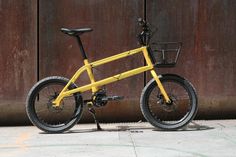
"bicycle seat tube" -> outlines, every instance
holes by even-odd
[[[93,83],[95,82],[94,74],[93,76],[92,68],[89,62],[86,54],[84,50],[83,45],[82,43],[79,35],[76,36],[78,44],[80,48],[80,50],[82,54],[84,64],[86,67],[87,72],[90,80],[92,84]],[[94,94],[97,90],[98,92],[98,88],[96,87],[92,87],[92,91]]]

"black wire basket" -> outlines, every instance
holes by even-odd
[[[152,43],[151,48],[153,54],[152,54],[154,58],[154,67],[161,68],[166,68],[175,67],[178,60],[179,55],[181,51],[182,45],[182,43],[180,42],[160,42],[156,43]]]

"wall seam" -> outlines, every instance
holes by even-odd
[[[39,59],[40,58],[39,51],[39,0],[37,0],[37,53],[36,51],[37,55],[37,83],[39,81],[40,77],[39,78],[40,71],[40,67],[39,69],[40,64]]]

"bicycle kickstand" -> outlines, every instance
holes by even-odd
[[[92,115],[97,126],[97,130],[99,130],[99,131],[103,129],[101,128],[99,123],[96,117],[96,113],[94,108],[92,107],[87,108],[89,109],[89,111]]]

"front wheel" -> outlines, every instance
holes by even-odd
[[[79,93],[75,94],[70,97],[65,97],[61,102],[60,107],[54,107],[52,102],[56,99],[59,94],[69,81],[68,79],[61,77],[53,76],[43,79],[33,86],[28,95],[26,103],[26,108],[27,114],[32,123],[40,129],[46,132],[53,133],[60,133],[65,131],[69,129],[75,125],[78,121],[82,115],[83,103],[81,95]],[[69,89],[76,88],[76,84],[70,84]]]
[[[143,90],[141,97],[140,104],[141,110],[145,118],[149,122],[154,126],[166,130],[176,130],[183,127],[189,123],[195,116],[197,112],[198,107],[197,106],[197,96],[194,88],[189,81],[177,75],[171,74],[167,74],[159,76],[159,78],[171,101],[171,103],[166,103],[162,94],[159,89],[155,80],[154,79],[150,80]]]

